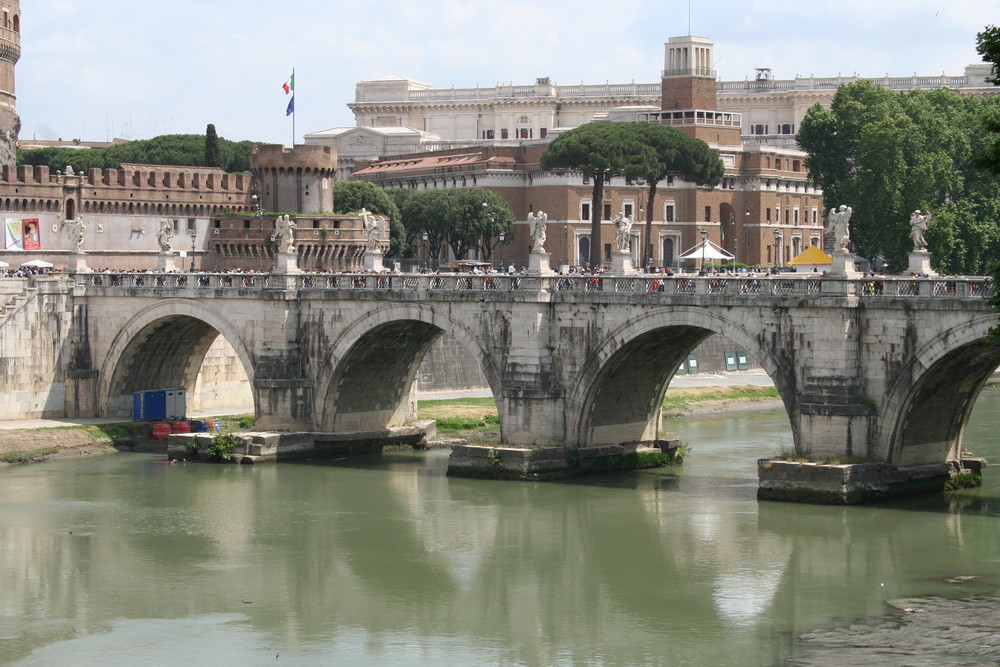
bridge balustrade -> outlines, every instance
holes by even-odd
[[[626,276],[597,276],[582,274],[562,276],[545,276],[529,282],[530,288],[563,292],[605,292],[641,294],[734,296],[767,294],[775,296],[821,296],[827,293],[844,295],[843,287],[830,292],[830,285],[847,283],[847,295],[875,297],[988,298],[992,292],[992,280],[983,277],[929,278],[892,277],[840,279],[763,276],[691,277],[646,275]],[[457,291],[514,292],[523,289],[523,277],[502,275],[442,274],[301,274],[294,279],[297,287],[304,290],[321,289],[407,291]],[[271,283],[270,274],[239,274],[138,272],[134,273],[81,273],[74,276],[78,286],[105,289],[115,287],[141,288],[146,291],[173,289],[267,289]]]

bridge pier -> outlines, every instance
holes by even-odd
[[[311,381],[303,379],[285,379],[255,378],[253,382],[256,408],[255,428],[263,430],[288,431],[307,431],[315,428],[312,410],[313,395]]]

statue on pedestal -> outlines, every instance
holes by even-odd
[[[615,241],[615,248],[617,252],[626,253],[630,251],[630,232],[634,222],[634,217],[630,215],[626,217],[623,212],[618,212],[612,220],[616,228]]]
[[[543,211],[538,211],[538,214],[529,213],[527,217],[532,238],[532,253],[545,253],[544,246],[546,238],[546,234],[547,214]]]
[[[918,209],[911,214],[910,223],[911,229],[909,236],[913,241],[914,245],[913,252],[926,251],[927,245],[924,233],[929,227],[933,216],[929,213],[923,213]]]
[[[295,222],[291,220],[290,216],[286,214],[282,216],[278,216],[275,221],[275,232],[276,242],[279,252],[286,253],[292,253],[294,244],[294,233],[297,226]]]
[[[156,237],[162,253],[169,253],[171,249],[170,243],[174,234],[173,227],[173,221],[170,219],[161,219],[159,228],[157,232]]]
[[[835,251],[845,253],[849,252],[850,234],[849,221],[853,212],[853,208],[841,204],[839,208],[831,208],[828,215],[828,224],[825,231],[834,233],[835,240]]]
[[[366,252],[378,252],[382,232],[386,225],[386,217],[374,215],[362,207],[361,214],[363,224],[363,228],[366,234]]]
[[[73,220],[65,220],[63,224],[68,228],[69,237],[73,245],[73,252],[78,253],[82,252],[82,247],[84,240],[84,233],[87,227],[81,217]]]

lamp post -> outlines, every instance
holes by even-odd
[[[424,273],[428,273],[429,263],[429,259],[428,236],[427,232],[422,232],[422,242],[424,258]]]
[[[486,236],[487,240],[487,248],[492,244],[492,233],[495,226],[496,218],[497,216],[496,211],[491,208],[489,202],[483,201],[482,206],[490,221]],[[500,235],[501,251],[501,255],[502,253],[503,233]],[[502,257],[501,259],[501,266],[502,264]]]
[[[775,249],[774,267],[776,274],[780,261],[780,254],[782,237],[782,233],[780,229],[776,228],[774,231]]]
[[[258,181],[254,181],[251,186],[250,191],[250,204],[258,220],[259,240],[258,265],[258,273],[262,272],[262,257],[264,249],[263,218],[265,211],[261,204],[260,197],[260,186]]]
[[[700,231],[702,242],[702,260],[700,270],[700,272],[703,276],[705,273],[705,259],[708,231],[703,228]]]
[[[505,272],[504,261],[504,254],[503,256],[504,248],[505,235],[502,231],[499,235],[500,247],[500,262],[501,266],[500,267],[501,272]]]
[[[190,272],[194,273],[195,269],[195,250],[196,246],[197,232],[196,228],[192,227],[190,231],[191,243],[192,243],[191,254],[191,261]]]

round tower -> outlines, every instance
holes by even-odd
[[[16,112],[15,79],[15,66],[20,56],[20,15],[19,0],[0,0],[0,165],[14,165],[16,158],[16,144],[20,126],[20,120]]]
[[[251,170],[255,184],[259,189],[261,206],[268,211],[295,214],[326,212],[333,212],[333,181],[337,166],[337,154],[334,146],[298,145],[290,150],[279,144],[261,144],[253,146],[251,153]]]

